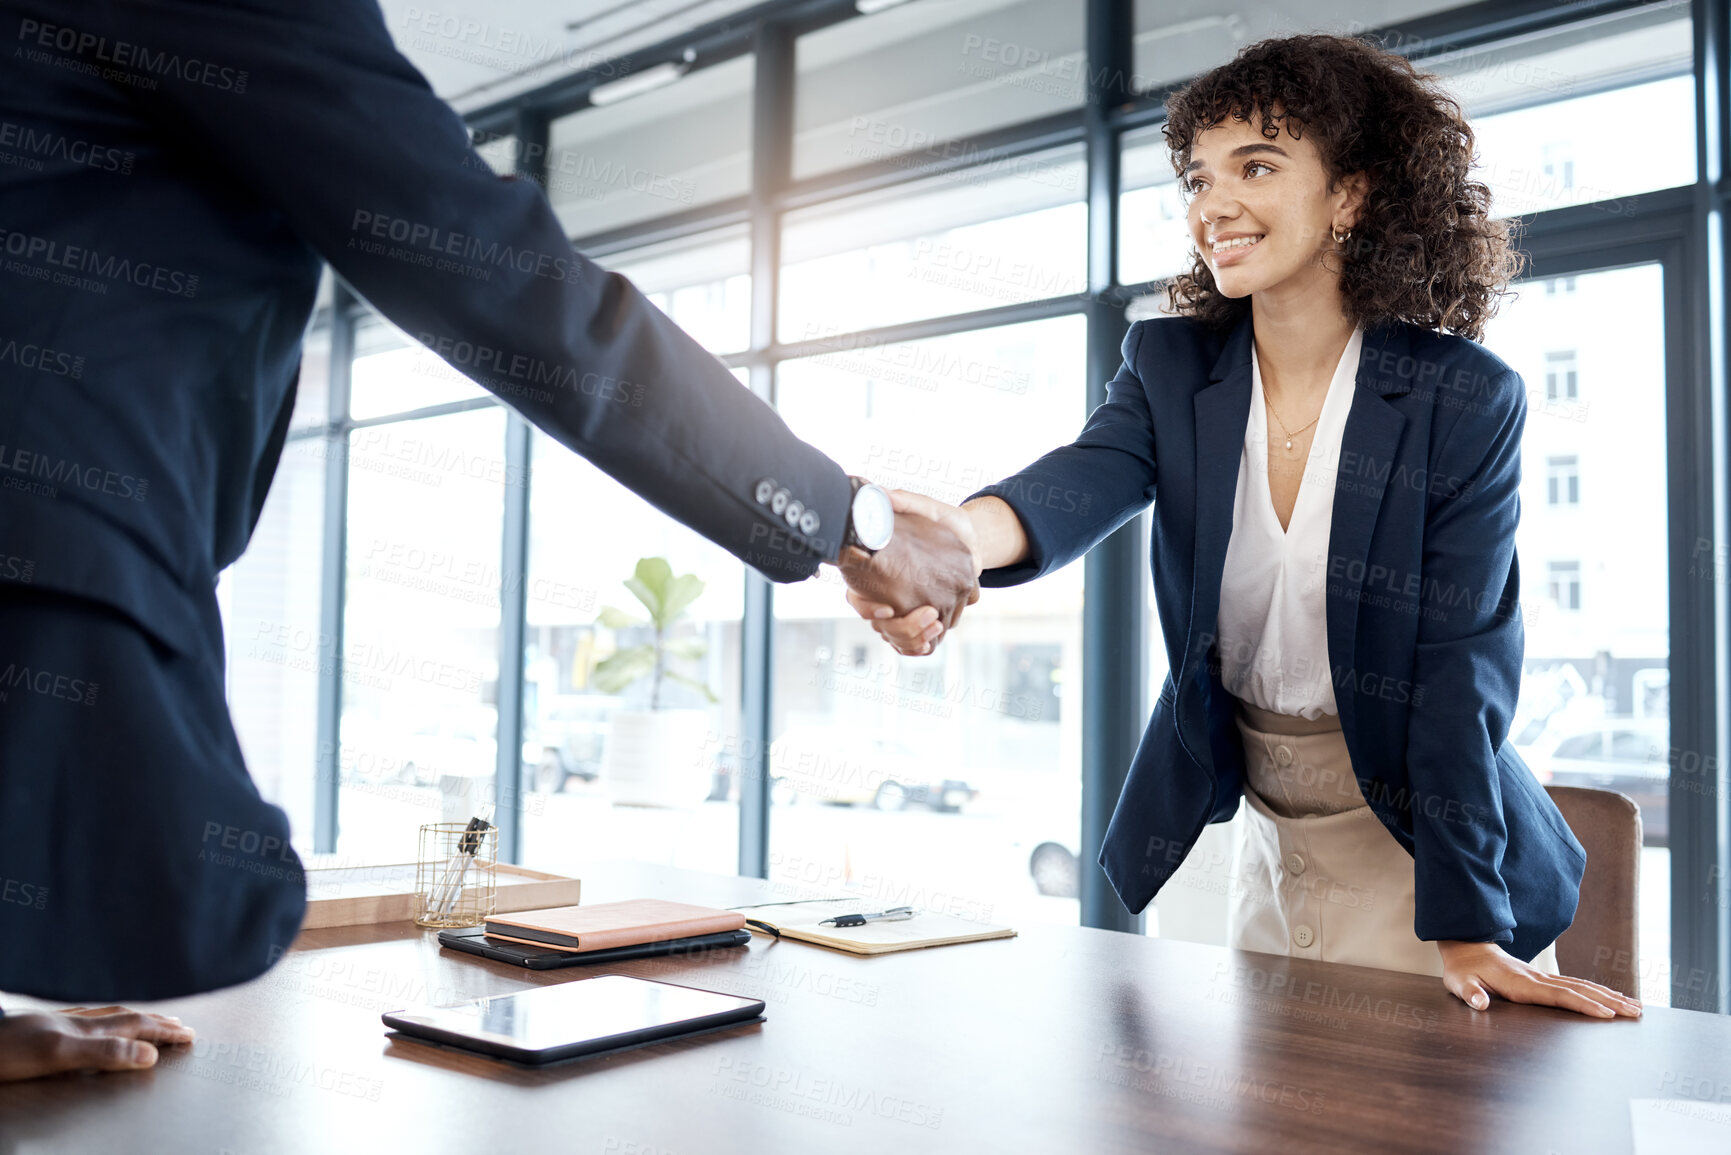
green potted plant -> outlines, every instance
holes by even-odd
[[[591,682],[604,693],[619,694],[647,677],[649,681],[648,710],[624,710],[614,715],[602,757],[601,777],[616,803],[631,805],[680,806],[704,800],[710,788],[709,770],[700,757],[711,718],[705,709],[661,709],[663,683],[671,682],[691,688],[712,703],[719,699],[706,683],[670,667],[670,660],[700,660],[708,649],[700,639],[677,639],[671,633],[706,586],[695,574],[675,575],[667,559],[654,557],[639,559],[633,576],[623,583],[647,612],[643,619],[612,606],[604,606],[597,623],[613,631],[651,627],[652,640],[619,649],[596,665]]]

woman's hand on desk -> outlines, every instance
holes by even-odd
[[[1437,944],[1442,956],[1445,986],[1469,1005],[1480,1010],[1489,1008],[1489,994],[1495,994],[1511,1002],[1553,1006],[1598,1018],[1641,1017],[1641,1003],[1607,987],[1579,978],[1551,975],[1506,953],[1498,943],[1442,940]]]
[[[9,1014],[0,1018],[0,1083],[81,1070],[133,1070],[152,1067],[157,1062],[159,1045],[188,1045],[194,1040],[194,1032],[174,1018],[115,1007],[75,1008],[59,1012]]]

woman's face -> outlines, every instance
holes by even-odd
[[[1331,270],[1322,264],[1323,254],[1336,248],[1331,232],[1351,228],[1362,200],[1363,178],[1342,180],[1333,192],[1319,151],[1310,136],[1297,140],[1283,130],[1275,139],[1264,138],[1255,122],[1229,119],[1196,135],[1190,166],[1179,179],[1189,198],[1188,220],[1191,237],[1224,297],[1241,298],[1279,286],[1307,290],[1320,277],[1338,282],[1338,261]]]

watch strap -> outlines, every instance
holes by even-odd
[[[842,542],[844,548],[851,547],[863,550],[869,554],[875,552],[866,548],[860,540],[856,531],[854,521],[854,510],[859,491],[867,482],[866,478],[855,475],[849,475],[850,495]]]
[[[851,490],[849,505],[842,542],[844,548],[851,546],[861,550],[869,555],[875,555],[878,550],[868,546],[861,540],[856,530],[854,515],[857,504],[858,495],[864,487],[876,485],[868,478],[856,475],[849,475]]]

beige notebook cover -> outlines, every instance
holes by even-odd
[[[655,899],[643,899],[586,906],[569,906],[492,916],[486,923],[486,936],[577,953],[741,929],[746,916],[738,912]],[[550,941],[538,936],[510,934],[513,928],[554,936],[558,941]]]
[[[1018,933],[1012,928],[996,926],[924,910],[909,920],[871,922],[862,926],[841,928],[819,925],[822,921],[846,913],[863,913],[882,909],[882,905],[851,899],[838,901],[814,901],[738,908],[747,919],[773,927],[784,937],[861,955],[874,955],[904,950],[1013,937]]]

